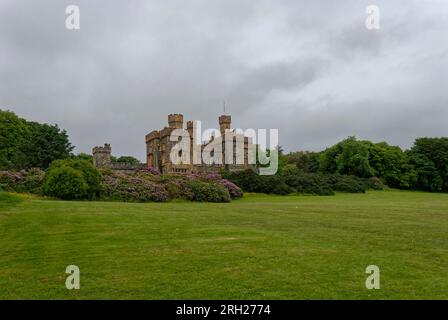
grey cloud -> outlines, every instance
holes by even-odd
[[[446,123],[448,112],[447,103],[448,45],[446,39],[448,4],[444,1],[375,1],[381,10],[381,31],[369,31],[364,28],[365,7],[372,3],[362,0],[301,1],[295,0],[271,1],[230,0],[226,1],[120,1],[0,0],[0,107],[10,109],[29,119],[58,124],[67,130],[78,152],[90,152],[91,146],[110,142],[115,154],[130,154],[144,159],[144,135],[153,129],[165,126],[167,113],[180,112],[188,119],[202,120],[205,126],[216,126],[225,99],[236,127],[280,128],[280,144],[288,150],[308,149],[318,150],[351,134],[377,141],[386,140],[407,148],[416,136],[427,135],[439,136],[448,135]],[[81,31],[69,31],[64,28],[65,6],[76,3],[81,8]]]

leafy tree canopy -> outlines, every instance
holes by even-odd
[[[41,124],[36,122],[29,122],[20,118],[12,112],[0,110],[0,168],[7,169],[21,169],[34,167],[47,168],[52,161],[69,157],[74,147],[70,143],[66,131],[61,129],[56,125]]]

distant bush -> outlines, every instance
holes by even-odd
[[[231,198],[229,193],[227,189],[223,186],[219,184],[215,183],[209,183],[201,181],[194,180],[190,180],[187,184],[191,190],[193,194],[192,200],[195,201],[220,202],[230,202]]]
[[[251,170],[244,170],[246,171],[230,172],[222,172],[223,178],[227,179],[235,184],[241,188],[245,191],[250,192],[258,192],[265,193],[265,188],[262,184],[260,177],[258,174]]]
[[[88,189],[86,195],[87,199],[93,199],[99,196],[101,181],[101,175],[99,171],[94,167],[92,163],[86,160],[74,158],[67,158],[69,159],[59,160],[53,161],[49,168],[46,172],[50,172],[56,168],[65,167],[70,167],[74,169],[79,171],[83,176],[88,186]]]
[[[41,169],[35,168],[27,170],[23,170],[19,172],[7,171],[0,171],[0,190],[26,193],[41,194],[42,192],[42,186],[45,173]]]
[[[363,179],[355,176],[349,175],[332,174],[327,176],[328,183],[332,190],[337,191],[351,193],[365,193],[368,188],[368,184],[367,183],[368,179]]]
[[[50,196],[56,197],[65,200],[81,199],[86,197],[88,192],[88,186],[83,175],[81,171],[66,166],[54,168],[47,173],[45,177],[43,188],[44,194]]]
[[[23,175],[19,172],[9,171],[0,171],[0,189],[4,191],[15,191],[16,186],[20,183],[21,183],[23,179]]]
[[[282,182],[280,183],[275,185],[273,188],[271,193],[273,194],[282,195],[287,195],[296,191],[295,189],[287,185],[286,183]]]
[[[152,181],[151,174],[145,173],[128,174],[109,171],[105,171],[102,176],[101,191],[101,198],[108,200],[135,201],[135,202],[158,201],[166,201],[168,198],[168,192],[163,184]]]
[[[190,177],[190,179],[197,180],[208,181],[212,181],[221,185],[227,189],[229,193],[231,198],[234,199],[240,198],[243,196],[243,192],[241,188],[232,182],[227,179],[223,179],[222,175],[218,173],[209,173],[202,177],[199,175],[195,175],[194,177]]]
[[[260,175],[252,170],[243,170],[245,171],[229,172],[223,172],[223,177],[230,181],[241,188],[245,191],[250,192],[262,193],[271,194],[285,194],[285,192],[290,191],[287,193],[293,192],[294,190],[286,188],[283,180],[281,176],[276,175],[266,176]]]
[[[230,181],[226,179],[221,179],[220,178],[219,183],[228,190],[229,194],[232,199],[237,199],[242,197],[243,196],[243,192],[240,187],[239,187]]]
[[[366,183],[369,189],[376,190],[382,190],[384,189],[384,185],[381,180],[380,178],[376,177],[372,177],[368,179]]]
[[[37,194],[42,194],[43,190],[42,189],[45,173],[44,171],[38,168],[33,168],[23,172],[23,179],[16,188],[15,192],[21,192]]]
[[[321,196],[334,195],[334,193],[327,181],[324,175],[312,173],[300,173],[300,174],[292,176],[287,177],[285,180],[288,185],[294,187],[297,191],[297,192],[309,194],[319,195]]]

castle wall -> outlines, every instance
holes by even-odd
[[[173,164],[170,160],[170,154],[172,149],[178,142],[169,140],[171,132],[175,129],[183,129],[183,115],[179,114],[170,114],[168,117],[168,126],[158,131],[151,131],[145,138],[147,149],[147,166],[152,167],[163,173],[197,173],[218,172],[224,169],[234,171],[248,169],[255,165],[248,165],[248,159],[249,139],[243,136],[244,150],[244,164],[235,164],[235,153],[234,156],[234,163],[226,165],[222,164],[207,165],[203,164],[198,165],[192,164]],[[227,115],[219,116],[219,123],[222,137],[226,131],[231,129],[231,116]],[[193,156],[193,122],[187,121],[187,129],[190,134],[190,159],[192,162]],[[225,143],[222,139],[222,159],[225,160]],[[234,143],[233,151],[237,150],[236,143]]]

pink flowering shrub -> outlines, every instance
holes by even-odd
[[[237,185],[230,181],[226,179],[221,179],[220,178],[219,183],[227,189],[229,193],[231,198],[234,199],[241,198],[243,195],[243,191]]]
[[[9,191],[15,191],[15,189],[20,182],[23,181],[23,176],[20,172],[4,171],[0,171],[0,186],[2,190]]]
[[[153,167],[148,167],[148,169],[147,169],[151,174],[155,175],[159,175],[159,174],[158,170]]]
[[[222,178],[221,174],[217,173],[209,173],[205,175],[205,179],[217,181],[217,180],[221,180]]]
[[[136,173],[132,174],[109,171],[105,171],[102,175],[102,186],[100,196],[103,199],[141,202],[152,201],[164,201],[168,200],[168,193],[164,185],[155,182],[151,180],[151,175],[146,173]]]
[[[41,169],[35,168],[31,168],[33,169],[23,170],[19,172],[9,171],[0,171],[0,190],[9,191],[30,193],[39,194],[42,192],[43,181],[45,173]]]
[[[172,199],[182,199],[192,201],[225,202],[241,197],[243,193],[240,188],[231,182],[221,178],[220,174],[200,175],[196,174],[184,175],[162,174],[156,176],[148,172],[120,173],[110,170],[104,170],[102,173],[102,183],[101,198],[111,200],[134,201],[164,201]]]
[[[221,174],[217,173],[209,173],[204,176],[205,181],[206,180],[212,181],[221,185],[227,189],[232,199],[235,199],[240,198],[244,195],[242,189],[232,182],[226,179],[223,179]]]

